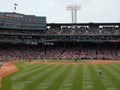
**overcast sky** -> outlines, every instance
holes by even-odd
[[[0,5],[0,11],[3,12],[13,12],[14,10],[14,3],[17,3],[18,5],[16,11],[18,13],[26,14],[28,15],[45,16],[47,17],[47,22],[50,23],[70,23],[71,21],[71,12],[66,10],[66,6],[69,5],[74,4],[81,5],[81,11],[80,9],[77,13],[77,22],[80,23],[98,22],[120,22],[120,0],[1,0]]]

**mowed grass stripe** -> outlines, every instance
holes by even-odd
[[[68,68],[69,65],[65,65],[63,66],[55,72],[50,76],[47,78],[36,87],[35,90],[45,90],[56,80],[59,76],[60,75],[63,73],[66,68]]]
[[[120,64],[111,64],[111,65],[120,71]]]
[[[105,86],[104,88],[104,83],[100,80],[102,79],[98,74],[98,66],[96,65],[89,65],[89,69],[92,80],[94,87],[94,89],[92,90],[106,90]]]
[[[15,74],[13,78],[10,79],[14,80],[18,80],[19,82],[19,79],[25,77],[25,76],[31,74],[29,73],[33,73],[30,71],[34,71],[34,72],[40,69],[40,68],[44,68],[44,65],[31,65],[31,67],[26,67],[28,68],[24,67],[24,70],[20,71],[19,73]]]
[[[89,65],[83,65],[83,90],[93,90],[93,85],[90,73],[88,66]]]
[[[120,64],[111,64],[111,66],[118,70],[120,73]]]
[[[83,65],[77,65],[77,66],[74,79],[72,82],[71,90],[82,90],[82,86],[83,82],[82,80],[83,76]]]
[[[31,76],[31,78],[33,74],[34,75],[38,73],[40,72],[38,71],[44,70],[52,66],[50,65],[39,65],[39,67],[29,70],[25,71],[24,70],[22,74],[20,73],[13,78],[12,79],[16,82],[18,82],[26,80]]]
[[[48,65],[51,67],[47,67],[46,69],[42,69],[42,71],[40,68],[40,72],[39,70],[36,75],[33,73],[30,74],[27,78],[27,79],[16,83],[16,82],[13,81],[13,90],[30,90],[31,89],[26,89],[27,86],[29,88],[30,87],[34,87],[34,84],[35,86],[38,82],[39,83],[40,78],[41,78],[47,75],[51,75],[49,74],[53,72],[54,74],[54,70],[58,69],[60,66],[61,65],[56,65],[52,66],[54,65]],[[47,65],[45,65],[45,66],[49,66]],[[33,74],[33,75],[32,76],[32,74]],[[24,88],[25,88],[25,89],[24,89]]]
[[[111,64],[110,67],[119,75],[118,78],[119,79],[120,79],[120,75],[118,74],[120,74],[120,70],[119,66],[114,65],[116,64]]]
[[[53,81],[51,85],[49,85],[49,87],[45,90],[59,90],[59,88],[63,82],[65,78],[70,71],[73,66],[74,65],[67,65],[67,67],[68,68],[64,69],[63,73],[59,74],[59,75],[54,81],[54,83]]]
[[[111,80],[110,81],[109,77],[108,77],[104,74],[104,70],[103,72],[103,79],[102,77],[98,75],[98,79],[100,79],[103,85],[104,86],[101,86],[97,89],[100,90],[105,90],[103,89],[108,90],[112,90],[110,89],[115,90],[117,89],[113,84]],[[94,67],[96,71],[97,75],[98,73],[99,68],[101,68],[101,66],[99,67],[98,65],[94,65]],[[97,80],[96,83],[98,83]],[[98,86],[98,85],[97,84],[97,86]]]
[[[43,65],[35,64],[31,64],[28,66],[27,64],[25,67],[25,71],[37,68],[42,66]]]
[[[53,65],[51,66],[52,67],[47,69],[47,70],[39,73],[39,77],[35,80],[33,79],[32,82],[25,86],[24,90],[27,90],[28,89],[28,90],[35,90],[36,87],[50,76],[55,73],[56,71],[59,70],[60,68],[62,68],[62,65]],[[53,68],[54,67],[54,68]],[[51,68],[52,68],[52,69]],[[32,79],[32,78],[31,79]]]
[[[24,63],[25,68],[31,69],[32,68],[35,66],[35,67],[40,65],[36,64],[26,64]]]
[[[114,76],[116,75],[112,73],[115,72],[109,68],[112,68],[108,65],[101,65],[104,72],[106,76],[110,79],[111,83],[113,83],[114,87],[116,87],[116,89],[115,90],[117,89],[118,90],[120,89],[120,83],[119,85],[120,81],[120,79],[119,81],[116,77],[118,76]],[[114,90],[114,89],[113,88],[113,90]]]
[[[70,71],[65,78],[59,89],[60,90],[70,90],[72,85],[73,79],[74,81],[75,74],[77,70],[78,65],[73,65],[73,66]]]
[[[26,64],[22,62],[18,62],[17,61],[17,65],[19,63],[19,64],[23,69],[28,70],[26,69],[31,69],[37,66],[40,66],[36,64]]]
[[[103,67],[106,67],[107,71],[108,69],[110,73],[116,77],[114,78],[120,79],[120,75],[119,72],[120,74],[119,70],[118,72],[117,69],[115,69],[110,65],[106,66]],[[108,66],[109,66],[109,67],[108,68]]]

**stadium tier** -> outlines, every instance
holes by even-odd
[[[119,48],[120,42],[120,23],[75,23],[77,24],[69,23],[46,23],[46,17],[43,17],[31,15],[26,15],[13,12],[11,13],[9,12],[3,13],[1,11],[0,16],[0,58],[3,60],[24,59],[45,59],[43,58],[50,59],[112,59],[116,60],[120,59],[120,46]]]
[[[0,44],[0,56],[1,60],[5,61],[12,60],[42,60],[46,59],[51,60],[55,59],[56,60],[79,60],[83,59],[92,60],[119,60],[120,58],[120,43],[100,43],[82,42],[77,43],[75,42],[58,42],[54,43],[50,43],[46,45],[40,44],[36,45],[24,44]]]

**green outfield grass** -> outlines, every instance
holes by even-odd
[[[85,65],[87,64],[79,65],[68,65],[70,64],[64,65],[56,65],[40,64],[42,65],[36,64],[26,64],[19,62],[15,63],[15,64],[19,69],[19,71],[4,78],[3,77],[2,84],[2,90],[120,90],[120,64],[91,64]],[[102,79],[98,74],[98,69],[101,68],[102,68],[104,77]]]

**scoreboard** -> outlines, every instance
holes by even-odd
[[[46,30],[46,17],[40,16],[30,15],[26,15],[13,12],[9,13],[11,12],[5,12],[7,13],[0,12],[0,27],[9,28],[22,29],[37,30]]]

